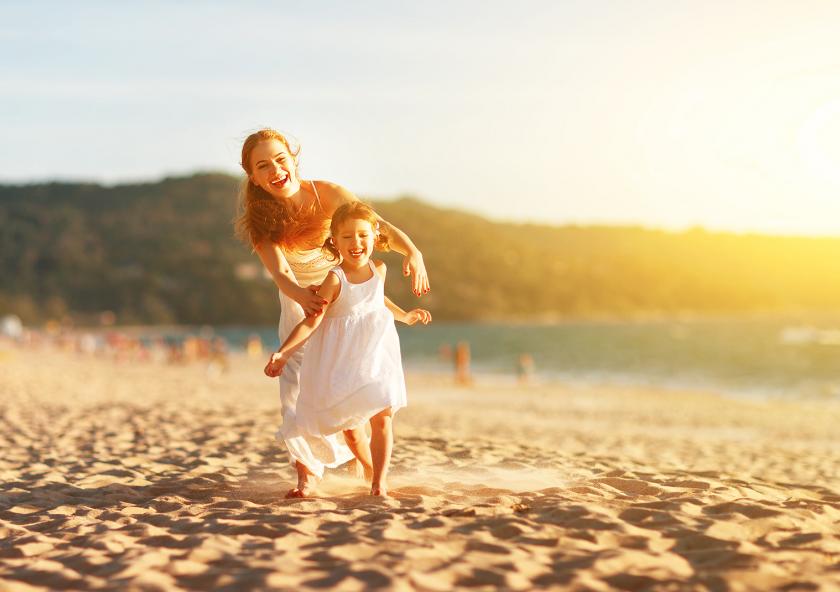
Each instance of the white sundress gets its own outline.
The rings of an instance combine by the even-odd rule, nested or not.
[[[300,371],[300,395],[297,406],[298,426],[308,434],[326,436],[364,425],[372,416],[389,407],[395,412],[407,404],[405,381],[401,361],[400,348],[393,315],[384,304],[384,281],[370,262],[372,277],[361,284],[350,283],[341,267],[331,269],[339,278],[341,284],[339,296],[329,307],[320,325],[308,340],[306,353]]]
[[[279,386],[282,420],[282,424],[276,436],[283,441],[288,449],[290,462],[293,466],[299,461],[318,477],[322,477],[325,467],[333,468],[350,461],[354,456],[340,434],[325,436],[307,433],[301,429],[297,417],[297,408],[300,389],[299,370],[308,348],[306,343],[289,360],[279,378]],[[319,248],[292,251],[284,249],[284,254],[299,284],[304,287],[321,283],[335,263]],[[281,310],[278,333],[281,344],[296,326],[306,317],[300,304],[280,291],[279,295]],[[312,184],[319,207],[320,202],[316,187]]]

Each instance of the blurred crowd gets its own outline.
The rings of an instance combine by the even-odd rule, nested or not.
[[[231,344],[223,337],[215,334],[212,328],[206,326],[191,333],[179,328],[168,334],[159,329],[123,329],[106,325],[96,328],[79,328],[51,321],[39,329],[27,327],[14,315],[0,316],[0,345],[7,344],[29,349],[59,350],[112,361],[116,363],[141,363],[179,365],[204,364],[209,376],[217,376],[229,371],[231,347],[243,352],[249,357],[262,359],[267,353],[260,336],[255,333],[248,336],[244,343]],[[454,384],[464,387],[474,386],[474,379],[471,366],[471,351],[469,341],[460,341],[454,344],[442,343],[438,351],[439,362],[451,368]],[[521,386],[534,383],[535,367],[533,357],[527,353],[521,353],[516,361],[515,369],[517,381]]]
[[[223,337],[213,334],[212,329],[205,328],[193,333],[180,332],[175,336],[167,336],[154,332],[145,332],[134,330],[122,330],[106,327],[94,329],[76,328],[52,322],[39,329],[27,327],[13,314],[0,318],[0,342],[28,349],[49,349],[75,353],[81,355],[111,360],[117,363],[143,363],[181,365],[194,364],[206,364],[208,374],[220,374],[229,370],[230,343]],[[248,356],[262,358],[263,346],[260,337],[255,334],[248,337],[244,349]]]

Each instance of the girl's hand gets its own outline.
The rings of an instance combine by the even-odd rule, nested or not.
[[[284,367],[288,361],[285,355],[280,352],[274,352],[265,367],[264,372],[268,377],[277,377],[281,375]]]
[[[404,323],[408,325],[413,325],[419,321],[424,325],[429,323],[432,319],[431,314],[426,310],[417,308],[407,312],[403,320]]]
[[[412,289],[415,295],[419,297],[429,292],[430,288],[428,277],[422,255],[417,249],[404,258],[403,265],[403,272],[404,276],[413,275]]]
[[[300,304],[304,312],[307,317],[317,316],[323,312],[323,307],[327,304],[327,300],[317,295],[320,285],[312,285],[305,288],[301,287],[295,300]]]

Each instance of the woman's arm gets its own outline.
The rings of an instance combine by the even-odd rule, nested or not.
[[[430,286],[422,254],[406,234],[395,226],[378,216],[380,225],[388,236],[394,250],[405,256],[403,263],[403,276],[413,276],[412,288],[415,295],[420,296],[430,291]]]
[[[277,286],[285,295],[299,303],[302,307],[307,317],[320,314],[326,301],[311,290],[300,286],[294,276],[288,263],[279,246],[272,243],[265,242],[256,246],[256,251],[264,267],[269,273]]]
[[[430,285],[422,254],[407,235],[395,226],[378,216],[380,225],[389,237],[393,250],[405,256],[403,263],[403,276],[413,275],[412,289],[416,296],[420,296],[430,291]],[[359,200],[354,194],[340,185],[318,180],[317,185],[323,196],[322,204],[327,215],[331,217],[336,209],[344,203]]]

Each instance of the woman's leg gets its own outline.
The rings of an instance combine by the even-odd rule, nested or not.
[[[373,476],[371,490],[371,494],[377,496],[387,496],[387,489],[386,480],[393,446],[392,413],[391,409],[387,408],[370,419],[372,431],[370,447],[373,467]]]
[[[364,477],[367,481],[371,481],[373,474],[372,462],[370,445],[365,430],[365,426],[349,430],[344,430],[343,433],[346,443],[362,467],[364,472]]]
[[[299,461],[296,461],[295,466],[297,473],[297,486],[286,493],[285,498],[301,498],[308,497],[314,492],[317,481],[317,477],[307,469],[305,465]]]

